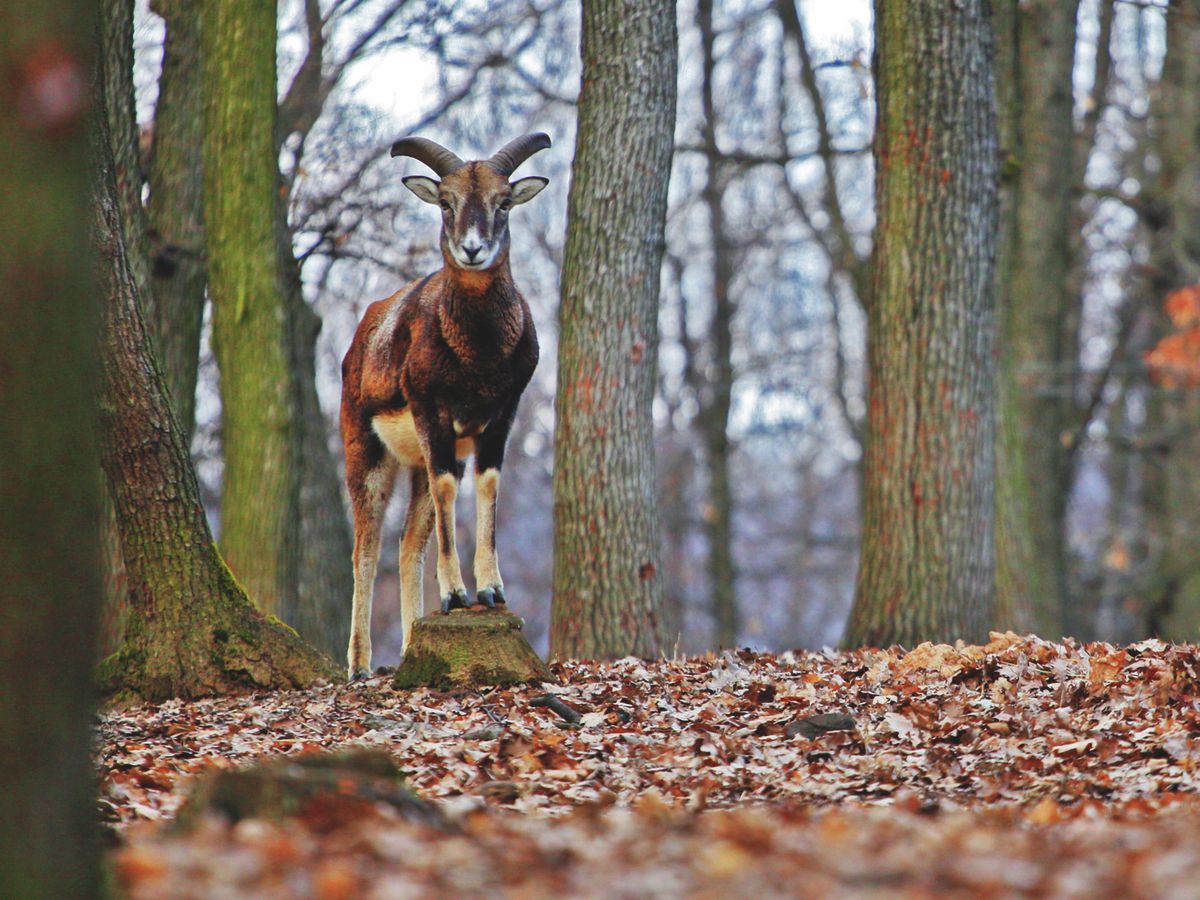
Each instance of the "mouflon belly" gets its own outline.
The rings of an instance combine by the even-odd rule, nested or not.
[[[413,467],[423,465],[423,458],[412,415],[408,409],[375,415],[372,419],[372,427],[392,455],[403,465]],[[469,436],[456,439],[456,458],[465,460],[474,450],[474,439]]]

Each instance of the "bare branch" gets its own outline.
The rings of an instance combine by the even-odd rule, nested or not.
[[[864,261],[858,256],[841,207],[834,163],[835,154],[824,101],[817,80],[802,23],[795,0],[777,0],[776,8],[785,36],[795,47],[799,55],[801,84],[808,97],[815,121],[818,136],[817,155],[822,161],[823,184],[822,204],[830,219],[834,239],[828,242],[834,253],[833,262],[852,279],[858,300],[867,306],[869,298],[869,280]]]

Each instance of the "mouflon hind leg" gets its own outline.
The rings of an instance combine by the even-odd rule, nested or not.
[[[355,538],[353,552],[354,583],[351,634],[348,651],[348,674],[351,681],[370,677],[372,648],[370,631],[374,584],[379,554],[380,536],[384,514],[394,484],[397,467],[396,461],[381,451],[370,466],[348,455],[347,462],[347,482],[353,510]]]
[[[428,475],[424,466],[411,469],[410,483],[411,487],[409,504],[400,545],[399,561],[402,629],[403,637],[402,652],[407,653],[411,638],[413,624],[423,613],[423,580],[426,550],[435,522],[434,506],[429,487]]]

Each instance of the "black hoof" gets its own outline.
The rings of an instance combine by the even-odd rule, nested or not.
[[[457,589],[444,596],[441,601],[441,610],[444,615],[453,610],[460,609],[468,609],[471,605],[471,601],[465,590],[461,589]]]
[[[477,592],[476,599],[479,604],[488,609],[496,609],[496,590],[493,588],[485,588]]]
[[[365,669],[356,669],[350,674],[349,681],[350,683],[366,680],[371,677],[371,673]]]

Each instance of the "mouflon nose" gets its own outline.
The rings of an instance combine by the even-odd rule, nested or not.
[[[465,255],[470,262],[475,262],[483,249],[482,245],[464,245],[462,248]]]

